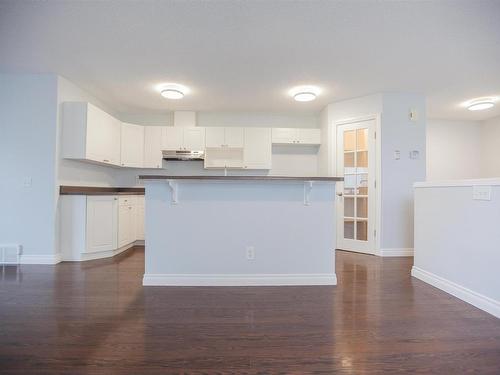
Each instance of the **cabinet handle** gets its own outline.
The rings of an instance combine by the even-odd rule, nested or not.
[[[110,161],[107,159],[103,159],[103,163],[104,162],[108,163]]]

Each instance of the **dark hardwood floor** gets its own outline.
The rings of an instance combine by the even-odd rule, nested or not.
[[[114,259],[47,266],[0,267],[0,374],[334,374],[392,374],[411,373],[455,375],[467,373],[500,374],[500,320],[409,276],[412,258],[382,258],[337,251],[337,274],[339,282],[336,287],[141,287],[145,252],[138,248]]]

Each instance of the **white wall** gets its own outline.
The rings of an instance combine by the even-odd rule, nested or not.
[[[481,126],[481,155],[482,177],[500,177],[500,117],[497,117],[483,122]]]
[[[425,128],[426,124],[425,115],[425,101],[423,96],[418,94],[396,93],[382,93],[333,103],[328,106],[327,112],[323,111],[320,116],[320,126],[322,130],[322,144],[319,156],[319,170],[333,175],[337,174],[336,167],[336,135],[335,122],[343,120],[381,114],[381,120],[379,137],[380,145],[380,160],[377,161],[382,176],[378,182],[380,210],[377,214],[380,218],[380,224],[378,250],[387,254],[410,251],[413,247],[413,208],[412,188],[414,181],[425,181]],[[417,109],[418,121],[414,122],[409,120],[409,109]],[[418,160],[409,159],[410,150],[419,150],[420,156]],[[393,160],[394,150],[401,151],[401,160]]]
[[[500,318],[500,287],[498,267],[500,263],[500,232],[497,227],[500,220],[500,179],[494,180],[473,181],[469,180],[455,182],[456,186],[430,183],[418,184],[415,190],[415,257],[412,275],[495,315]],[[492,190],[491,201],[472,200],[473,186],[479,184],[490,185]]]
[[[425,96],[418,94],[394,93],[383,94],[383,105],[380,136],[381,146],[381,175],[380,179],[381,199],[381,220],[380,251],[388,254],[413,249],[413,183],[425,181],[426,167],[426,117]],[[418,119],[414,122],[409,119],[410,108],[416,110]],[[410,159],[409,152],[416,149],[420,155],[418,159]],[[398,150],[402,153],[400,160],[394,160],[394,150]]]
[[[481,166],[481,126],[480,122],[470,121],[458,121],[436,120],[428,120],[426,137],[427,143],[427,174],[426,178],[428,181],[439,180],[457,179],[478,178],[482,177]]]
[[[0,169],[2,174],[0,185],[1,212],[0,219],[0,244],[19,244],[23,246],[23,256],[26,261],[29,259],[50,262],[56,241],[55,224],[56,216],[55,212],[56,156],[57,77],[53,75],[0,75]],[[25,182],[31,181],[31,186],[25,186]]]

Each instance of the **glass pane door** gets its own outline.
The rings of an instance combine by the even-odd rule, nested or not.
[[[344,203],[344,238],[347,239],[361,241],[368,241],[368,183],[369,179],[368,159],[368,138],[369,134],[367,127],[343,131],[343,155],[344,189],[343,193]]]

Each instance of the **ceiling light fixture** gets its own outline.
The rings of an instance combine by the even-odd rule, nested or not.
[[[169,99],[176,100],[184,98],[190,91],[188,87],[175,83],[164,83],[156,86],[155,88],[164,98]]]
[[[298,86],[289,90],[288,94],[292,97],[297,101],[302,102],[307,102],[315,100],[316,98],[319,94],[321,90],[318,87],[314,86]]]
[[[316,99],[316,94],[315,94],[311,92],[302,92],[295,94],[294,97],[295,100],[301,102],[308,102]]]
[[[481,99],[475,100],[467,104],[467,109],[471,111],[476,111],[483,110],[491,108],[495,105],[494,100],[493,98],[484,98],[486,99]]]
[[[164,89],[161,91],[161,95],[166,98],[169,99],[181,99],[184,97],[184,93],[182,91],[174,89]]]

